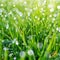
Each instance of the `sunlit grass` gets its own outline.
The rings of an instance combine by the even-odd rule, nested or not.
[[[32,0],[0,0],[0,59],[3,60],[59,60],[60,58],[60,0],[34,0],[30,1]]]

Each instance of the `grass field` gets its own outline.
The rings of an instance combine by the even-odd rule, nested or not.
[[[0,0],[0,60],[60,60],[60,0]]]

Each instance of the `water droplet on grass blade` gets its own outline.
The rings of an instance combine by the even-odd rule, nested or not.
[[[12,15],[12,11],[11,10],[8,14],[8,15]]]
[[[26,3],[28,2],[24,1],[24,5],[28,4]]]
[[[54,12],[54,8],[52,8],[51,7],[50,12]]]
[[[9,24],[7,22],[6,29],[10,28],[9,27]]]
[[[25,57],[25,52],[23,51],[20,52],[20,57],[23,57],[21,58]]]
[[[34,55],[34,51],[30,49],[31,50],[28,50],[27,54],[28,52],[28,55],[32,56],[30,55]]]
[[[38,48],[42,49],[43,45],[43,43],[38,42],[37,45]]]
[[[57,14],[54,14],[54,17],[57,17]]]
[[[15,43],[16,42],[16,38],[15,37],[12,41],[12,43]]]
[[[12,6],[15,7],[15,4]]]
[[[19,15],[22,16],[23,15],[22,12],[19,12]]]
[[[17,40],[16,43],[17,46],[19,44]]]
[[[16,57],[14,57],[14,60],[16,60]]]
[[[59,32],[60,32],[60,28],[58,27],[55,29]]]
[[[6,47],[3,48],[4,52],[5,51],[9,49]]]
[[[60,5],[59,6],[58,4],[57,9],[60,9]]]
[[[49,15],[49,17],[52,17],[52,15]]]
[[[3,4],[0,5],[3,6]]]
[[[9,57],[12,57],[13,53],[11,53],[10,52]]]

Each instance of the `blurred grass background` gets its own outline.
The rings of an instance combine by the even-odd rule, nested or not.
[[[0,0],[0,60],[60,60],[60,0],[31,0],[33,1],[29,0]]]

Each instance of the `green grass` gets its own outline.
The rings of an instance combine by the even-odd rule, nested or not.
[[[44,0],[46,1],[42,0],[0,0],[0,60],[60,60],[60,0]]]

